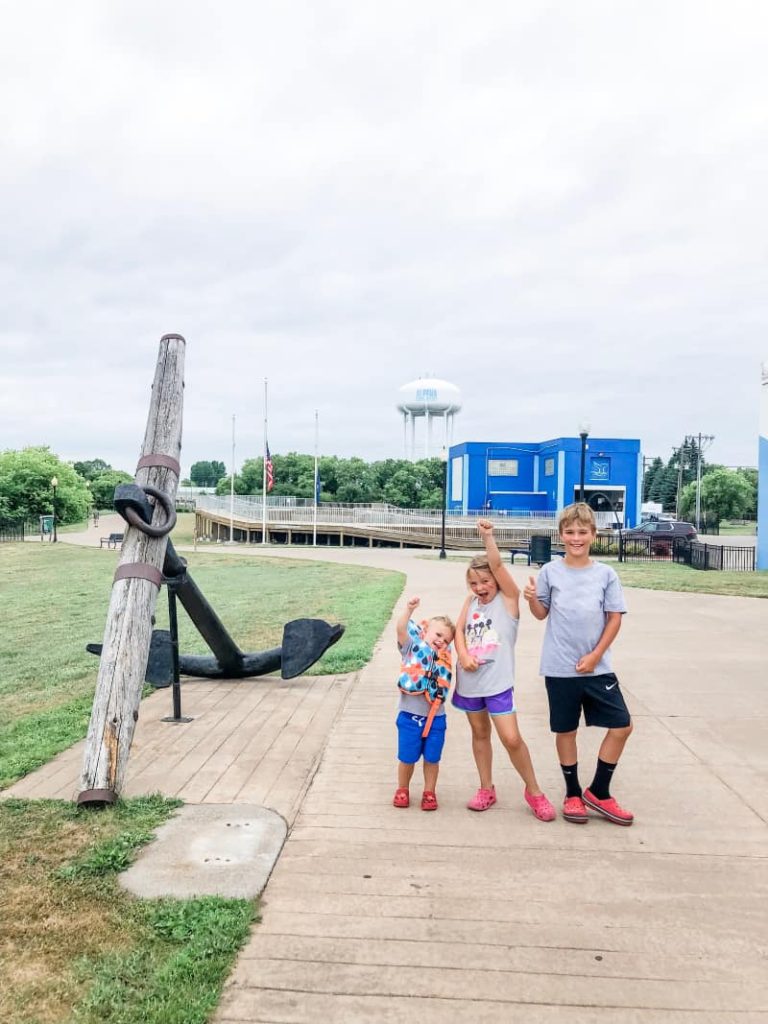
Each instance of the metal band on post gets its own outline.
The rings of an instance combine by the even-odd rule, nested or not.
[[[150,454],[141,457],[137,463],[136,472],[143,468],[154,467],[158,467],[167,468],[173,471],[178,476],[180,476],[180,465],[178,461],[169,456],[158,454]]]
[[[144,579],[151,582],[160,589],[163,579],[162,572],[152,565],[145,563],[128,563],[118,566],[113,578],[113,582],[124,579]]]

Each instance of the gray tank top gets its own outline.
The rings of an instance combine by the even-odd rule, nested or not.
[[[468,697],[485,697],[501,693],[514,685],[514,648],[518,634],[519,619],[513,618],[507,608],[502,594],[498,593],[489,604],[481,604],[475,596],[468,607],[464,632],[464,637],[468,653],[481,664],[475,672],[466,672],[457,664],[457,675],[456,690],[460,695]]]

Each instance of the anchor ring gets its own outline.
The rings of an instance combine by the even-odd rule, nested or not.
[[[124,518],[133,526],[148,536],[157,538],[165,536],[171,532],[176,524],[177,518],[176,511],[167,493],[149,485],[142,485],[142,489],[149,497],[154,497],[163,509],[166,515],[166,522],[157,526],[146,523],[138,514],[135,509],[129,507],[124,510]]]

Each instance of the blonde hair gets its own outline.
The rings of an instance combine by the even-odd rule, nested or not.
[[[565,528],[574,524],[582,525],[587,527],[594,533],[596,533],[596,522],[592,508],[586,502],[578,502],[565,507],[560,514],[558,522],[558,530],[561,534]]]
[[[429,623],[436,622],[442,623],[444,625],[450,630],[453,635],[457,631],[454,622],[447,616],[443,615],[432,616],[428,621]]]
[[[466,571],[466,577],[468,583],[470,571],[483,570],[493,576],[488,559],[487,554],[480,554],[473,557],[470,561]]]

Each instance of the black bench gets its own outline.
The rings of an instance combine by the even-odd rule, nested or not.
[[[112,533],[107,537],[100,537],[100,547],[103,547],[105,543],[108,548],[116,548],[119,544],[121,547],[124,537],[124,533]]]
[[[527,564],[531,566],[531,557],[530,548],[527,546],[518,547],[512,548],[510,554],[510,560],[512,564],[514,564],[516,555],[523,555],[527,560]],[[556,556],[565,557],[565,550],[558,550],[553,548],[551,552],[552,559]],[[540,565],[544,563],[536,563]]]

